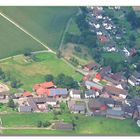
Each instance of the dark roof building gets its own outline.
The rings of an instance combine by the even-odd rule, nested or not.
[[[32,112],[32,110],[31,106],[19,106],[18,111],[21,112],[26,112],[24,113]]]
[[[59,122],[55,122],[55,123],[52,127],[53,129],[64,130],[73,130],[73,125],[70,123]]]

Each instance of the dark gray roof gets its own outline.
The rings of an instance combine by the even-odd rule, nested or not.
[[[73,94],[79,94],[79,95],[84,91],[80,90],[72,89]]]
[[[124,111],[120,110],[116,110],[108,109],[107,111],[107,115],[116,116],[120,116],[124,115]]]
[[[31,106],[19,106],[19,111],[22,112],[31,112],[32,110]]]
[[[32,97],[31,97],[27,99],[28,103],[31,107],[33,111],[38,111],[39,110],[37,106]]]
[[[50,96],[59,96],[60,95],[65,96],[69,93],[68,92],[66,88],[62,89],[50,89]]]
[[[99,98],[98,100],[103,104],[107,105],[108,104],[115,104],[115,101],[111,98]]]
[[[92,95],[96,93],[94,90],[87,90],[86,89],[85,94],[88,96]]]
[[[131,106],[127,105],[123,105],[123,108],[122,108],[124,112],[129,113],[133,113],[135,110],[135,108]]]
[[[53,125],[54,130],[55,129],[66,130],[73,130],[73,125],[71,123],[57,122]]]

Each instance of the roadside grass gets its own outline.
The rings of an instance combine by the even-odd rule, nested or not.
[[[74,16],[78,11],[78,7],[51,7],[39,6],[35,7],[31,6],[26,7],[22,6],[14,7],[16,6],[8,7],[2,6],[1,5],[0,10],[10,18],[12,19],[21,26],[28,31],[33,35],[53,49],[56,50],[58,49],[61,38],[62,35],[66,25],[70,17]],[[8,42],[7,45],[1,43],[1,45],[6,46],[10,46],[11,40],[10,38],[5,40]],[[5,30],[8,28],[4,27],[3,30]],[[19,42],[18,44],[17,42],[17,46],[20,46]],[[20,41],[23,43],[24,45],[24,41]],[[3,32],[0,33],[3,35]]]
[[[75,80],[81,80],[82,76],[82,75],[76,72],[75,71],[75,70],[68,65],[62,60],[57,58],[54,54],[48,53],[41,53],[35,55],[37,59],[37,61],[30,62],[26,62],[24,57],[22,56],[20,56],[6,60],[2,62],[0,62],[0,67],[6,72],[10,72],[11,76],[16,78],[16,79],[20,80],[23,84],[21,88],[23,88],[26,90],[32,90],[33,85],[37,83],[44,82],[44,76],[47,74],[51,74],[55,76],[56,76],[61,73],[63,73],[66,75],[72,76]]]
[[[20,54],[25,52],[25,49],[29,49],[33,51],[37,51],[42,50],[45,48],[43,47],[38,43],[30,37],[13,25],[2,17],[0,15],[0,47],[1,49],[0,54],[0,58],[3,58],[15,55]]]

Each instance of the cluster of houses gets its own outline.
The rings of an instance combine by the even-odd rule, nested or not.
[[[86,20],[90,27],[90,30],[96,33],[97,37],[99,40],[104,46],[104,51],[111,52],[116,52],[121,51],[124,56],[128,57],[131,56],[136,53],[136,49],[134,48],[130,48],[130,49],[125,47],[121,50],[117,47],[116,41],[122,39],[124,35],[125,35],[127,30],[125,26],[124,27],[120,27],[114,23],[112,17],[106,14],[106,12],[104,8],[99,6],[95,7],[96,6],[88,6],[87,8],[87,12],[88,11]],[[121,11],[121,8],[119,7],[105,7],[114,11],[111,12],[114,12]],[[123,13],[124,14],[122,9],[122,17],[123,15],[124,17]]]
[[[131,118],[138,120],[140,119],[140,109],[139,111],[140,98],[130,97],[129,93],[128,92],[129,86],[140,86],[140,73],[136,71],[133,72],[128,79],[120,72],[116,73],[112,73],[111,68],[110,66],[105,67],[101,67],[93,62],[90,63],[83,66],[83,70],[88,72],[93,71],[91,70],[96,71],[95,75],[88,74],[83,77],[83,81],[82,85],[84,85],[88,91],[86,92],[85,90],[85,97],[89,99],[88,106],[93,115],[103,115],[107,117],[118,118],[120,119]],[[87,92],[88,92],[88,95],[86,95]],[[92,91],[92,96],[91,94]]]

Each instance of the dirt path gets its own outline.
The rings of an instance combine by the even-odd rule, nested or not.
[[[60,43],[59,50],[61,51],[63,44],[66,33],[68,31],[70,24],[72,21],[72,16],[68,21],[65,29],[63,33],[62,38]]]
[[[44,47],[50,52],[56,54],[56,52],[55,52],[42,42],[30,33],[18,24],[14,21],[8,17],[6,16],[8,15],[3,14],[5,13],[0,12],[0,16],[1,16],[14,25],[19,29],[29,36],[33,39]]]

